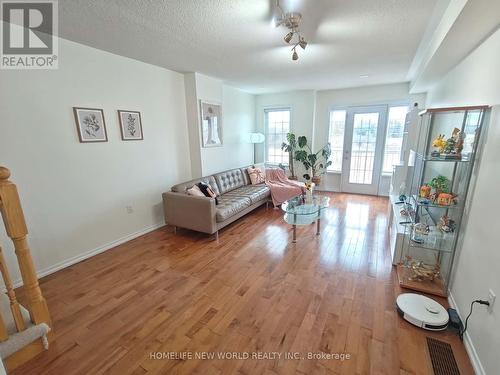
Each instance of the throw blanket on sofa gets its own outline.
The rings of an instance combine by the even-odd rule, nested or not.
[[[286,201],[286,200],[301,194],[305,192],[305,184],[297,181],[289,180],[282,169],[272,168],[274,169],[266,169],[266,177],[265,184],[270,188],[272,200],[275,207],[281,204]]]

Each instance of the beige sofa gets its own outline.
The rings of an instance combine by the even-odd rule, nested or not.
[[[178,184],[172,187],[171,191],[163,193],[164,214],[166,223],[173,226],[174,230],[179,227],[215,235],[218,239],[218,231],[256,208],[269,201],[270,197],[270,190],[264,183],[252,185],[246,168],[238,168]],[[214,198],[187,195],[186,190],[199,182],[203,182],[209,185],[216,194],[219,203],[217,206]]]

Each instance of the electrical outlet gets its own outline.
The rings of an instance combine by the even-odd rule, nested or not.
[[[126,206],[126,210],[128,214],[132,214],[134,211],[132,206]]]
[[[488,297],[488,303],[489,301],[488,312],[490,312],[490,314],[493,310],[493,308],[496,297],[495,293],[490,289],[489,288]]]

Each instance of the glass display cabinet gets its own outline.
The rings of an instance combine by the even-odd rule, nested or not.
[[[399,283],[402,287],[446,297],[458,240],[462,225],[462,219],[470,184],[485,115],[489,107],[485,106],[472,107],[429,109],[421,112],[416,149],[411,151],[407,182],[407,195],[400,211],[406,220],[403,248],[397,269]]]

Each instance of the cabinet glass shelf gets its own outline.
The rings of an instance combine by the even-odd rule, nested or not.
[[[470,162],[470,157],[468,156],[463,156],[460,158],[454,158],[438,157],[434,157],[430,155],[429,155],[425,157],[424,156],[423,161],[436,162],[441,162],[460,163],[466,163]]]
[[[420,198],[416,196],[413,196],[414,201],[417,206],[424,207],[448,209],[459,209],[463,208],[461,202],[456,203],[458,204],[448,205],[440,205],[436,203],[425,202]]]

